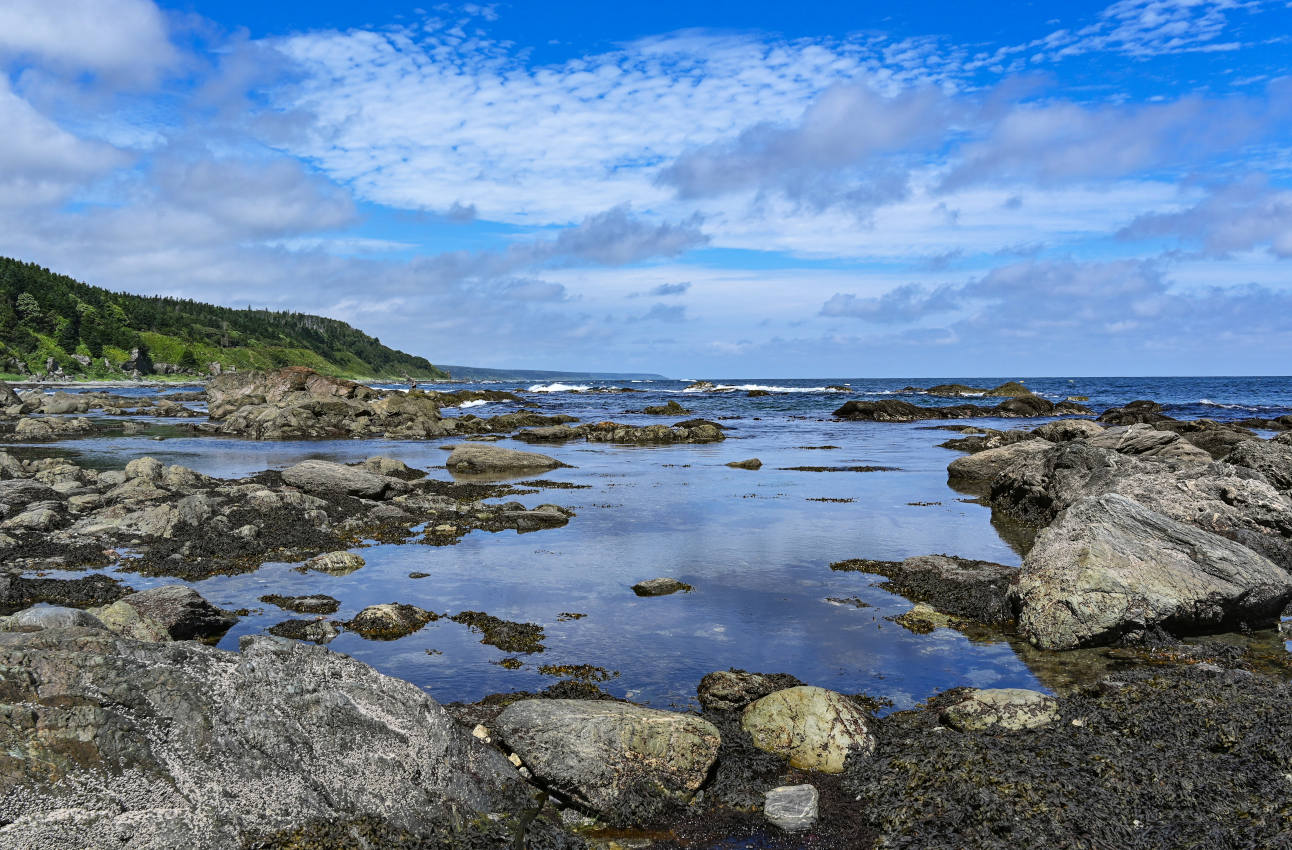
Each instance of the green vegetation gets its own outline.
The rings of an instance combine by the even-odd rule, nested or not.
[[[89,378],[118,378],[135,369],[143,374],[206,375],[214,362],[226,370],[269,369],[299,364],[326,374],[354,378],[443,378],[448,376],[425,359],[394,350],[342,321],[294,312],[227,308],[184,299],[138,296],[87,285],[31,263],[0,257],[0,373],[11,375],[45,373],[49,361],[68,375]]]

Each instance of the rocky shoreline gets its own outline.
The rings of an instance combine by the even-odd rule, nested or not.
[[[64,459],[0,453],[0,715],[0,848],[646,847],[1277,846],[1292,840],[1292,732],[1283,717],[1292,665],[1198,637],[1273,628],[1292,599],[1292,443],[1282,418],[1236,425],[1172,420],[1146,401],[1095,414],[1075,402],[1051,403],[1008,385],[981,393],[1009,398],[999,405],[920,408],[900,402],[848,402],[835,416],[874,421],[1084,415],[1014,432],[954,425],[949,483],[1030,530],[1021,568],[936,554],[892,562],[854,559],[831,566],[870,575],[918,605],[898,623],[916,632],[944,627],[1016,640],[1041,656],[1095,650],[1113,662],[1104,674],[1053,695],[1014,688],[948,690],[909,710],[882,714],[883,701],[815,686],[787,674],[716,670],[697,684],[698,711],[664,711],[614,697],[580,674],[535,693],[501,693],[470,704],[441,705],[418,688],[322,646],[346,630],[369,640],[395,640],[444,617],[509,653],[541,652],[544,629],[475,611],[438,613],[399,601],[368,606],[348,620],[329,619],[340,603],[329,595],[262,597],[291,616],[230,652],[209,646],[238,619],[180,584],[134,592],[108,575],[50,578],[38,573],[105,568],[190,580],[255,570],[272,559],[338,575],[363,567],[362,540],[450,546],[471,530],[535,532],[568,524],[575,513],[558,505],[497,501],[534,491],[489,479],[558,470],[570,458],[504,449],[470,438],[505,433],[535,444],[608,441],[627,446],[723,440],[723,426],[705,419],[662,425],[578,424],[528,410],[487,419],[439,414],[476,393],[388,393],[294,370],[214,379],[204,398],[210,415],[193,432],[261,439],[316,437],[465,438],[445,460],[450,482],[386,456],[348,465],[316,459],[227,481],[145,457],[105,472]],[[0,393],[9,438],[88,412],[194,419],[193,407],[103,395],[27,397]],[[930,394],[977,395],[980,390],[951,384]],[[1285,432],[1266,440],[1250,429]]]

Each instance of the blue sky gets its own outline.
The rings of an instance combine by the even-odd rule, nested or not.
[[[115,289],[334,315],[434,361],[548,369],[654,371],[682,377],[1082,374],[1287,374],[1292,338],[1292,3],[1227,0],[1123,0],[1107,4],[967,3],[772,4],[724,2],[448,4],[111,0],[5,0],[0,18],[0,251]]]

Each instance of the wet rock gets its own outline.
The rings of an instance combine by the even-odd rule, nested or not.
[[[484,834],[466,835],[490,823],[486,813],[520,813],[529,796],[502,755],[475,741],[417,686],[383,676],[356,660],[305,644],[264,637],[243,638],[240,654],[194,644],[136,642],[103,632],[49,630],[0,635],[0,666],[25,672],[6,686],[6,751],[10,753],[0,845],[10,848],[63,847],[215,848],[261,846],[361,846],[365,831],[377,846],[392,846],[396,838],[425,846],[499,846],[512,840],[509,829],[491,841]],[[315,834],[322,824],[335,833],[325,841]]]
[[[1026,431],[1018,430],[1002,431],[990,429],[984,433],[948,440],[939,444],[939,447],[960,451],[975,453],[1002,447],[1029,440],[1034,439],[1033,435]]]
[[[1010,583],[1018,574],[1018,569],[991,562],[941,555],[916,556],[900,562],[852,560],[832,564],[831,569],[874,573],[889,579],[879,585],[884,589],[899,594],[915,602],[927,603],[944,614],[989,624],[1004,624],[1013,620],[1013,612],[1008,598]]]
[[[210,639],[221,637],[238,619],[213,606],[192,588],[179,585],[170,585],[137,592],[124,597],[122,602],[135,609],[140,616],[153,621],[165,629],[173,640]]]
[[[875,751],[876,739],[870,728],[870,722],[864,711],[844,695],[818,687],[800,686],[775,692],[752,703],[744,711],[740,724],[759,749],[788,757],[791,767],[828,773],[841,773],[848,755],[870,756]]]
[[[1030,458],[1044,456],[1054,444],[1042,439],[1030,439],[1025,441],[980,452],[955,459],[948,465],[948,479],[955,486],[967,489],[980,490],[988,488],[1000,473],[1024,463]]]
[[[544,652],[545,648],[542,643],[545,636],[542,627],[535,624],[509,621],[478,611],[463,611],[451,617],[452,621],[462,624],[483,635],[481,643],[494,646],[506,652],[528,654]]]
[[[271,626],[267,630],[269,634],[279,637],[286,638],[322,645],[329,643],[342,633],[335,623],[321,617],[313,619],[290,619]]]
[[[741,709],[752,702],[773,692],[804,684],[796,678],[788,674],[759,674],[734,669],[726,671],[716,671],[705,675],[698,685],[697,696],[705,710],[731,711]]]
[[[48,441],[83,436],[94,433],[95,429],[90,420],[82,418],[44,417],[24,417],[16,424],[12,438],[18,441]]]
[[[633,585],[632,589],[636,595],[646,597],[661,596],[683,591],[687,592],[692,591],[693,587],[675,578],[662,577],[643,581]]]
[[[676,423],[670,426],[662,425],[632,426],[609,422],[605,422],[584,426],[586,439],[590,442],[601,442],[630,444],[710,443],[724,440],[723,426],[709,420],[695,419]]]
[[[1220,423],[1207,419],[1188,421],[1168,421],[1156,423],[1155,428],[1175,433],[1194,446],[1206,452],[1213,459],[1223,458],[1244,441],[1257,439],[1255,433],[1245,428],[1229,423]]]
[[[77,627],[97,629],[105,629],[104,624],[96,617],[81,609],[56,606],[44,606],[25,609],[5,618],[0,618],[0,631],[32,631],[50,628],[68,628]]]
[[[366,565],[365,560],[359,555],[343,551],[337,551],[322,554],[310,559],[303,564],[300,569],[337,575],[347,575]]]
[[[165,466],[161,461],[151,457],[142,457],[130,461],[126,466],[124,471],[127,480],[143,480],[153,482],[158,481],[162,476]]]
[[[1158,626],[1174,634],[1197,634],[1271,625],[1292,597],[1292,577],[1281,568],[1246,547],[1159,514],[1123,496],[1112,494],[1078,501],[1040,535],[1025,561],[1011,596],[1018,610],[1019,632],[1039,648],[1064,649],[1108,643]]]
[[[692,411],[684,407],[674,400],[670,400],[666,404],[649,406],[644,407],[640,412],[649,415],[662,415],[666,416],[677,415],[685,415],[691,413]]]
[[[75,579],[29,578],[12,575],[0,575],[0,612],[11,612],[40,603],[77,607],[100,606],[114,602],[132,591],[115,579],[101,574],[95,574]]]
[[[746,460],[730,462],[726,464],[728,467],[751,470],[759,470],[763,465],[760,459],[756,458],[751,458]]]
[[[507,707],[490,728],[542,783],[575,802],[620,823],[642,823],[688,800],[704,781],[722,742],[715,726],[697,717],[615,702],[555,699],[551,700],[522,700]]]
[[[1032,436],[1047,440],[1051,442],[1064,442],[1091,437],[1101,433],[1105,430],[1102,425],[1087,419],[1065,419],[1044,424],[1031,431]]]
[[[1110,449],[1123,454],[1155,459],[1205,463],[1213,458],[1205,451],[1198,448],[1174,433],[1156,429],[1149,425],[1138,424],[1134,425],[1110,427],[1101,433],[1088,438],[1087,443],[1093,447]]]
[[[998,689],[970,689],[964,699],[944,709],[941,717],[950,727],[963,732],[986,731],[1015,731],[1030,730],[1049,725],[1059,719],[1058,704],[1054,697],[1032,690],[1013,688]]]
[[[367,639],[384,640],[393,640],[401,638],[418,630],[434,619],[439,619],[437,615],[409,604],[397,603],[389,603],[365,607],[345,627]]]
[[[400,460],[383,456],[375,456],[367,459],[357,465],[365,470],[376,475],[391,477],[406,481],[416,480],[425,477],[426,473],[409,467]]]
[[[948,406],[921,406],[895,399],[872,401],[850,400],[834,411],[833,415],[841,419],[855,421],[906,422],[935,419],[956,419],[982,417],[1001,418],[1033,418],[1057,415],[1080,415],[1094,413],[1087,408],[1073,402],[1063,402],[1057,405],[1038,396],[1030,395],[1007,400],[992,407],[968,404]]]
[[[298,613],[319,614],[333,614],[340,608],[340,601],[328,595],[312,595],[291,597],[271,594],[260,597],[260,601],[268,604],[272,604],[280,608]]]
[[[398,479],[376,474],[357,468],[320,460],[306,460],[282,471],[283,481],[306,492],[322,496],[335,496],[342,495],[368,499],[382,499],[407,491],[408,485]]]
[[[764,815],[771,824],[787,832],[796,832],[808,829],[816,824],[818,817],[819,791],[809,783],[793,786],[783,786],[767,791],[764,800]]]
[[[1136,424],[1150,424],[1170,420],[1163,412],[1163,406],[1150,400],[1137,400],[1120,407],[1110,408],[1098,417],[1097,421],[1106,425],[1119,426],[1124,426]]]
[[[456,474],[505,474],[514,473],[525,474],[537,471],[543,471],[566,466],[563,462],[544,454],[506,449],[491,445],[471,444],[456,446],[446,462],[447,469]]]

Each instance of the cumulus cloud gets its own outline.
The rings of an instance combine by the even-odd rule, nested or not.
[[[150,0],[6,0],[0,7],[0,56],[21,61],[36,61],[47,67],[74,74],[88,72],[115,84],[138,86],[153,83],[160,72],[179,63],[179,55],[170,42],[165,19],[159,8]]]
[[[1127,239],[1162,237],[1176,238],[1187,244],[1199,245],[1212,255],[1221,256],[1262,247],[1278,258],[1292,258],[1292,192],[1272,189],[1264,178],[1253,176],[1245,180],[1219,188],[1197,204],[1179,212],[1149,214],[1138,217],[1118,234]]]

